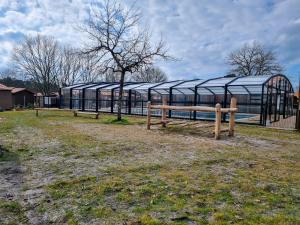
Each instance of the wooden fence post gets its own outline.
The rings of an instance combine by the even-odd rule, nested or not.
[[[166,109],[162,109],[162,118],[161,116],[162,127],[166,127],[167,113],[166,112],[167,110]],[[163,106],[167,105],[167,99],[165,98],[162,99],[162,104]]]
[[[150,130],[151,122],[151,103],[149,100],[147,103],[147,129]]]
[[[216,140],[220,139],[221,123],[221,106],[218,102],[218,104],[216,104],[215,109],[216,118],[215,119],[215,138]]]
[[[235,112],[231,111],[230,110],[229,123],[229,136],[234,136],[234,132],[235,120]],[[237,101],[235,97],[232,97],[231,99],[230,106],[231,110],[233,108],[236,108],[237,105]]]

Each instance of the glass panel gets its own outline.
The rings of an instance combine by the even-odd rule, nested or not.
[[[229,92],[233,94],[248,94],[247,90],[243,87],[241,86],[229,86],[228,89]]]
[[[153,89],[152,92],[158,93],[162,95],[166,95],[169,94],[169,89],[157,89],[159,90]]]
[[[115,85],[111,85],[103,88],[102,90],[111,90],[115,88],[119,87],[119,84],[113,84]]]
[[[200,80],[195,80],[187,81],[183,83],[178,85],[177,87],[176,85],[176,89],[181,89],[192,88],[194,89],[196,85],[198,85],[204,82],[206,80],[202,80],[198,79]]]
[[[182,82],[184,81],[173,81],[169,82],[163,83],[155,87],[153,87],[153,90],[160,89],[168,89],[173,86]]]
[[[148,89],[157,85],[162,84],[160,83],[146,83],[148,84],[144,84],[138,87],[134,88],[133,89],[140,92],[141,91],[148,91]]]
[[[91,87],[96,85],[98,84],[89,84],[82,86],[73,88],[73,90],[81,90],[85,88]]]
[[[241,77],[234,81],[230,84],[229,85],[229,86],[236,85],[258,85],[262,84],[268,80],[271,76],[271,75],[267,76],[253,76]]]
[[[172,91],[173,94],[177,94],[188,95],[193,95],[194,93],[194,91],[190,89],[185,88],[184,90],[183,88],[181,89],[174,88]]]
[[[215,94],[224,94],[225,89],[223,88],[225,87],[206,87]]]
[[[74,85],[69,86],[62,88],[65,89],[69,89],[83,85],[85,84],[76,84]]]
[[[224,86],[228,83],[237,78],[233,77],[229,78],[223,77],[222,78],[218,78],[216,79],[210,80],[198,86],[203,87],[207,87],[220,86]]]
[[[213,95],[213,93],[212,93],[208,90],[204,88],[198,88],[197,92],[198,94],[199,96],[199,94],[202,95]]]
[[[124,86],[123,90],[129,90],[139,87],[143,85],[144,84],[141,83],[137,84],[133,84]]]
[[[104,84],[100,84],[96,86],[93,86],[86,89],[94,89],[95,90],[99,88],[99,89],[105,87],[110,86],[115,84],[111,84],[105,83]]]

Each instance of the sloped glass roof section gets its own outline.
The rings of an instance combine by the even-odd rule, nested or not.
[[[72,90],[80,90],[90,87],[97,85],[98,84],[88,84],[86,85],[72,88],[74,89]]]
[[[125,86],[124,86],[123,90],[127,91],[130,90],[131,90],[138,87],[142,86],[144,83],[139,83],[137,84],[132,84]]]
[[[109,86],[114,85],[114,83],[101,83],[103,84],[98,84],[98,85],[87,88],[88,90],[92,90],[101,89],[101,88]]]
[[[146,94],[150,89],[153,94],[158,94],[165,95],[170,94],[170,88],[172,88],[172,94],[176,94],[191,95],[195,94],[195,90],[197,89],[197,95],[217,95],[224,94],[226,87],[229,94],[261,94],[264,88],[266,91],[266,82],[275,76],[269,75],[265,75],[263,76],[232,77],[223,77],[205,80],[202,79],[188,80],[185,81],[181,80],[166,82],[154,83],[140,83],[128,82],[124,84],[124,91],[132,90],[142,94]],[[92,90],[101,89],[106,90],[119,89],[119,83],[99,82],[101,83],[85,84],[77,84],[66,87],[63,89],[69,89],[80,90],[85,89]],[[285,77],[281,76],[281,79],[285,79]]]
[[[75,84],[73,85],[62,88],[65,89],[69,89],[77,87],[84,85],[86,84]]]
[[[119,84],[112,84],[114,85],[107,86],[102,88],[102,90],[111,90],[119,87]],[[126,85],[125,83],[124,85]]]
[[[206,80],[197,79],[195,80],[186,81],[173,87],[173,91],[172,94],[178,94],[191,95],[195,93],[195,87],[200,84],[204,82]]]
[[[261,85],[263,84],[272,77],[271,75],[269,76],[254,76],[240,77],[232,82],[229,86],[238,85]]]
[[[228,78],[224,77],[220,77],[222,78],[211,79],[204,82],[197,87],[225,87],[225,85],[231,82],[236,79],[237,79],[236,77],[232,77]]]
[[[157,93],[162,95],[166,95],[169,94],[170,90],[170,88],[174,86],[184,82],[185,81],[173,81],[169,82],[165,82],[159,85],[152,88],[150,89]]]
[[[262,87],[262,85],[272,77],[271,75],[269,76],[254,76],[240,77],[232,82],[228,85],[228,91],[232,94],[261,94],[263,90]]]
[[[191,80],[185,81],[182,83],[175,86],[174,88],[178,89],[191,88],[196,88],[194,87],[204,82],[206,80],[198,79],[196,80]]]
[[[131,89],[142,94],[148,93],[149,88],[151,88],[155,86],[162,84],[160,83],[144,83],[146,84],[141,84],[143,85],[139,86]]]
[[[136,84],[138,83],[127,82],[129,83],[124,83],[123,89],[125,92],[125,90],[127,91],[133,89],[135,87],[141,86],[142,84],[140,83]],[[117,83],[114,84],[110,85],[111,86],[106,86],[101,89],[105,90],[119,89],[119,87],[120,85]]]
[[[238,78],[234,77],[229,77],[231,78],[224,77],[220,77],[222,78],[211,79],[204,82],[197,86],[197,93],[201,95],[217,95],[224,94],[226,85],[233,81],[234,80]]]

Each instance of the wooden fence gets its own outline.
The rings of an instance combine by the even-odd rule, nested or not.
[[[177,106],[167,105],[165,98],[162,105],[151,105],[151,102],[148,102],[147,107],[147,129],[150,129],[151,125],[155,125],[160,124],[165,128],[168,122],[167,118],[167,110],[178,110],[182,111],[209,112],[215,112],[215,130],[214,128],[215,139],[220,139],[220,136],[221,132],[228,131],[229,136],[234,136],[235,117],[235,113],[237,112],[236,104],[237,106],[236,98],[232,97],[234,98],[231,98],[230,108],[221,108],[221,106],[218,102],[215,107],[192,106]],[[160,109],[162,113],[161,114],[161,121],[158,123],[151,123],[151,110],[153,109]],[[221,127],[221,118],[222,112],[225,113],[229,113],[229,125],[228,129],[222,130]]]

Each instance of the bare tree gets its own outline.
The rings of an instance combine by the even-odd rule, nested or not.
[[[2,69],[0,72],[0,79],[6,78],[10,78],[15,79],[18,77],[18,73],[17,72],[14,68],[10,67],[8,68]]]
[[[60,86],[72,85],[79,81],[80,79],[83,75],[83,61],[80,55],[78,53],[80,52],[77,49],[66,46],[62,48],[60,56],[59,66],[59,70],[58,75],[60,83]]]
[[[90,54],[80,54],[80,55],[82,58],[81,65],[82,73],[79,80],[82,82],[86,83],[95,82],[99,80],[100,80],[102,72],[103,71],[100,71],[98,60],[95,53],[93,52],[88,53]]]
[[[142,72],[137,72],[132,75],[132,79],[133,81],[142,82],[162,82],[167,81],[167,76],[160,68],[156,67],[150,67],[146,69],[141,71]]]
[[[110,69],[104,72],[104,73],[100,75],[101,77],[101,81],[108,82],[119,82],[120,80],[120,73],[115,73]]]
[[[274,52],[270,50],[265,50],[263,46],[257,42],[254,42],[252,45],[246,44],[241,48],[237,50],[230,53],[227,59],[227,63],[233,68],[229,73],[234,73],[240,76],[248,76],[252,75],[256,76],[265,75],[271,75],[275,74],[282,73],[283,67],[279,65],[276,61],[276,57]]]
[[[45,95],[49,95],[53,88],[57,87],[58,82],[57,75],[57,71],[59,60],[59,49],[57,41],[50,37],[38,35],[36,36],[27,36],[23,42],[14,48],[13,59],[18,69],[34,82],[35,88]]]
[[[168,58],[164,43],[162,40],[154,46],[152,46],[150,41],[151,37],[150,33],[145,29],[140,29],[139,24],[141,20],[141,13],[133,6],[129,8],[122,7],[121,4],[115,1],[106,1],[103,6],[99,7],[95,6],[95,10],[91,14],[90,21],[82,29],[88,34],[90,41],[84,52],[85,54],[96,53],[97,55],[98,61],[105,70],[111,70],[115,73],[120,73],[120,94],[118,100],[118,120],[121,120],[121,104],[123,96],[123,89],[126,73],[133,73],[152,64],[156,57],[160,57],[164,59]]]

